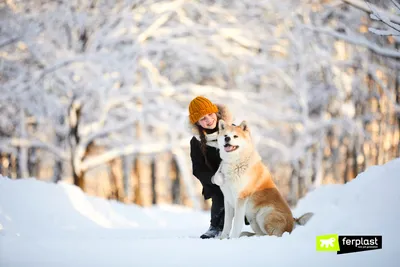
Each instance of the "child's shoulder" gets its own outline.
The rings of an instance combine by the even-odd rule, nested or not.
[[[198,145],[199,143],[200,145],[200,140],[197,140],[199,139],[195,136],[194,135],[191,139],[190,143],[193,145],[194,144]]]

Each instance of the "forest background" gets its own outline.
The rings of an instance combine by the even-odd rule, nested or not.
[[[276,184],[292,206],[308,192],[324,183],[347,183],[370,165],[383,164],[400,155],[399,133],[400,129],[400,4],[394,0],[362,1],[358,0],[240,1],[195,1],[74,0],[68,1],[28,0],[19,1],[7,0],[0,4],[0,174],[14,179],[31,177],[56,183],[60,181],[75,184],[88,194],[144,206],[171,203],[207,209],[210,204],[201,197],[201,184],[192,176],[189,152],[190,131],[187,126],[188,104],[196,95],[203,95],[218,103],[224,103],[232,110],[236,122],[248,121],[263,161],[271,168]]]

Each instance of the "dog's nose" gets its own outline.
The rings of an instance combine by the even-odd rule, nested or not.
[[[225,142],[228,142],[232,139],[228,136],[226,137],[225,138]]]

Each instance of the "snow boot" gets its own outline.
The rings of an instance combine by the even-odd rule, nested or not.
[[[211,225],[207,231],[199,237],[202,239],[207,239],[214,238],[220,236],[220,235],[222,231],[223,230],[219,228]]]

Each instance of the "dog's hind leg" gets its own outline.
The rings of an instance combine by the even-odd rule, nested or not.
[[[263,227],[265,231],[268,235],[274,235],[280,237],[282,236],[285,231],[287,227],[287,221],[285,216],[284,215],[277,212],[272,212],[266,216],[264,220],[264,224]]]
[[[264,235],[266,234],[261,230],[261,229],[257,221],[257,219],[256,221],[255,219],[251,221],[250,224],[250,225],[252,229],[255,233],[255,234],[259,236]]]

